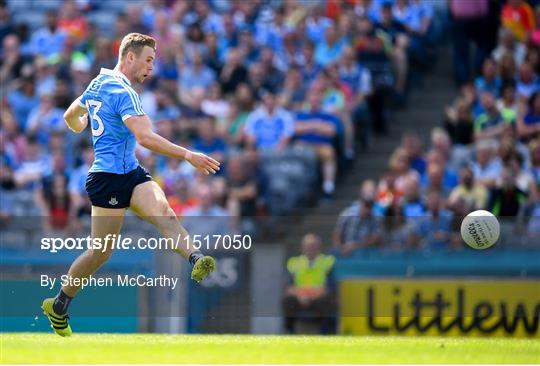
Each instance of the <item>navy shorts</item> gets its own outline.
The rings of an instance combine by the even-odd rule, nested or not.
[[[129,207],[133,191],[136,186],[145,182],[152,180],[151,176],[145,168],[139,166],[126,174],[119,174],[104,172],[90,172],[87,177],[85,186],[90,200],[93,206],[105,208],[125,208]]]

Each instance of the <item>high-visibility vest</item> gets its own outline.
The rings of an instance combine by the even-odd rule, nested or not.
[[[308,257],[304,255],[290,258],[287,263],[287,268],[293,277],[295,286],[301,288],[323,288],[325,285],[328,273],[330,272],[334,264],[335,260],[334,256],[321,254],[316,257],[311,266]]]

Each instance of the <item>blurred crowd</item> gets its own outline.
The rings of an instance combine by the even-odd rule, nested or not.
[[[422,0],[329,0],[325,1],[205,0],[182,1],[160,0],[113,2],[102,0],[53,0],[42,3],[36,1],[0,0],[0,189],[2,194],[0,221],[12,215],[43,215],[43,224],[49,230],[78,229],[78,218],[89,214],[90,206],[85,190],[86,173],[93,160],[90,133],[76,135],[66,130],[62,112],[85,88],[101,67],[112,68],[116,65],[119,42],[128,32],[142,32],[152,35],[158,42],[154,76],[144,85],[136,85],[145,111],[153,120],[156,131],[172,141],[210,155],[223,163],[224,168],[218,176],[209,178],[198,174],[188,163],[159,156],[141,147],[137,152],[138,158],[163,188],[178,215],[232,216],[234,226],[241,226],[241,218],[267,214],[267,181],[273,178],[260,171],[259,156],[267,151],[285,154],[293,145],[312,149],[320,164],[320,192],[326,199],[332,199],[337,174],[363,149],[369,147],[374,133],[385,133],[387,107],[404,107],[407,102],[408,83],[412,70],[422,68],[435,44],[434,11],[430,2]],[[395,189],[390,177],[403,186],[408,165],[400,160],[406,153],[401,151],[393,160],[392,171],[378,190],[379,194]],[[531,62],[530,73],[534,74],[534,66]]]
[[[379,181],[367,180],[360,187],[358,200],[343,212],[336,225],[334,236],[334,247],[344,255],[375,247],[382,247],[392,250],[429,249],[461,250],[464,245],[459,232],[462,217],[475,210],[484,209],[497,215],[502,225],[502,245],[513,247],[532,245],[538,247],[540,232],[540,8],[524,0],[507,0],[502,6],[499,2],[484,0],[469,1],[449,0],[449,10],[455,59],[456,82],[459,86],[455,101],[445,109],[443,122],[431,131],[429,146],[424,146],[416,132],[404,133],[401,143],[392,154],[385,174]],[[474,62],[470,62],[469,48],[474,44],[476,51]]]

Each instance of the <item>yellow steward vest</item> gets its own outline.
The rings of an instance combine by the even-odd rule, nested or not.
[[[293,257],[290,258],[287,263],[287,269],[293,276],[295,286],[301,288],[323,288],[325,285],[326,279],[334,264],[335,260],[334,256],[321,254],[314,259],[312,267],[309,264],[309,259],[304,255]]]

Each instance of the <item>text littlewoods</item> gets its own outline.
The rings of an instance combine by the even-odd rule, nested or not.
[[[444,297],[442,293],[437,293],[434,299],[424,299],[420,292],[416,292],[411,300],[395,302],[391,313],[392,323],[380,323],[376,320],[379,316],[375,299],[375,289],[369,288],[367,297],[368,305],[368,323],[371,330],[375,332],[388,332],[392,329],[402,333],[411,328],[423,333],[434,327],[439,333],[445,333],[455,328],[466,334],[476,329],[482,333],[489,334],[503,328],[507,334],[513,334],[521,323],[527,334],[532,335],[537,334],[540,317],[540,304],[535,305],[534,309],[527,309],[526,304],[520,303],[513,307],[504,302],[496,303],[486,301],[474,304],[471,316],[465,314],[465,298],[463,289],[458,289],[456,303],[453,304],[451,300]],[[405,318],[406,311],[401,305],[408,304],[412,310],[414,316]],[[457,311],[455,314],[448,314],[448,308],[455,307]],[[425,315],[427,310],[435,313],[430,316]],[[497,320],[493,320],[496,316]]]
[[[534,281],[518,280],[421,280],[352,280],[342,281],[340,289],[340,332],[350,334],[451,335],[465,335],[515,336],[530,337],[539,335],[540,315],[540,284]]]

